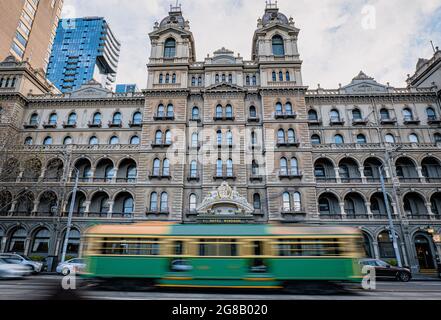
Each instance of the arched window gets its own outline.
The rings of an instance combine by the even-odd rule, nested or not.
[[[222,82],[226,82],[226,75],[224,74],[222,74]]]
[[[10,238],[8,246],[6,251],[9,252],[24,253],[27,234],[25,229],[21,228],[19,228],[14,231]]]
[[[216,165],[216,176],[218,177],[222,177],[223,175],[223,161],[220,159],[218,159]]]
[[[158,130],[157,130],[155,134],[155,144],[159,144],[158,145],[162,144],[162,131]]]
[[[226,136],[228,146],[232,146],[233,144],[233,135],[231,131],[229,131],[231,130],[227,131]]]
[[[49,117],[49,119],[48,124],[52,125],[56,125],[57,123],[57,115],[56,113],[52,113]]]
[[[192,120],[199,120],[200,118],[199,112],[199,108],[197,107],[193,107],[192,112]]]
[[[296,142],[295,135],[295,133],[293,129],[289,129],[288,132],[288,143],[292,144]]]
[[[24,145],[32,145],[33,144],[33,140],[32,137],[28,137],[26,138],[24,143],[26,144]]]
[[[169,212],[168,211],[168,193],[164,192],[161,195],[160,211],[163,213]]]
[[[202,86],[202,77],[198,77],[198,86]]]
[[[165,144],[170,145],[172,144],[172,132],[169,130],[167,130],[165,134]]]
[[[255,210],[260,210],[261,208],[261,199],[260,194],[256,193],[253,196],[253,206]]]
[[[226,107],[226,117],[228,118],[232,118],[233,116],[233,110],[232,106],[228,104]]]
[[[105,172],[105,179],[107,182],[112,180],[114,175],[114,169],[113,165],[108,165],[107,167],[106,165]]]
[[[73,143],[71,142],[73,142],[71,137],[70,136],[66,136],[68,137],[65,137],[63,141],[63,145],[69,145]]]
[[[159,176],[160,174],[160,163],[161,163],[159,159],[155,159],[153,163],[153,176]]]
[[[276,56],[281,56],[285,55],[284,43],[283,38],[279,35],[275,35],[272,39],[272,46],[273,54]]]
[[[133,145],[138,145],[140,144],[140,140],[139,136],[138,136],[134,135],[136,136],[132,136],[130,140],[130,144]]]
[[[259,168],[258,164],[254,159],[252,162],[252,174],[253,176],[257,176],[259,173]]]
[[[216,74],[215,77],[215,82],[218,83],[219,83],[219,74]]]
[[[166,76],[165,81],[166,84],[170,83],[170,76],[167,72]]]
[[[283,73],[281,70],[279,73],[279,81],[283,82],[281,81],[285,80],[283,78]]]
[[[384,108],[380,110],[380,114],[381,120],[388,120],[390,119],[390,115],[389,110],[388,110]]]
[[[99,125],[101,124],[101,120],[102,118],[101,113],[98,112],[94,114],[93,119],[93,124],[95,125]]]
[[[332,122],[339,122],[340,120],[340,115],[338,111],[334,109],[333,110],[332,109],[330,113],[331,121]]]
[[[49,249],[50,235],[49,231],[46,229],[40,229],[35,235],[33,241],[31,252],[36,253],[47,254]]]
[[[71,125],[75,125],[77,121],[77,117],[76,113],[70,113],[68,117],[68,121],[67,124],[73,126]]]
[[[330,214],[330,207],[329,200],[327,198],[323,197],[319,199],[319,210],[320,214]]]
[[[233,81],[233,79],[232,74],[229,74],[228,78],[228,82],[231,84]]]
[[[135,181],[137,177],[137,169],[136,165],[131,165],[127,168],[127,172],[126,177],[128,182],[135,182]]]
[[[292,158],[291,161],[291,175],[298,175],[299,172],[298,167],[298,160],[296,158]]]
[[[113,116],[112,123],[116,125],[120,125],[122,121],[122,116],[120,112],[115,112]]]
[[[189,201],[189,207],[190,211],[194,212],[195,210],[196,212],[197,204],[197,198],[195,194],[190,194]]]
[[[250,77],[248,74],[246,77],[246,85],[250,85]]]
[[[283,108],[281,103],[279,102],[277,103],[276,104],[276,115],[282,115],[283,113]]]
[[[167,117],[173,117],[174,115],[174,106],[171,104],[170,103],[167,107]]]
[[[49,136],[45,138],[43,142],[44,145],[52,145],[53,142],[52,137]]]
[[[217,105],[216,110],[216,117],[218,118],[222,118],[223,114],[223,109],[221,105]]]
[[[409,142],[412,143],[419,143],[419,139],[417,135],[413,133],[409,135]]]
[[[197,134],[196,132],[192,134],[191,146],[194,148],[197,148],[198,144],[198,132]]]
[[[168,159],[164,159],[163,164],[163,171],[162,175],[165,177],[171,176],[170,175],[170,161]]]
[[[164,47],[164,57],[167,58],[171,58],[175,57],[176,53],[176,43],[175,39],[172,38],[168,38],[165,42]]]
[[[355,109],[353,110],[352,111],[352,115],[354,120],[360,120],[362,119],[362,115],[360,110],[359,109]]]
[[[119,138],[116,136],[112,136],[110,139],[109,143],[111,144],[109,145],[114,145],[119,144]]]
[[[275,82],[277,81],[277,75],[275,71],[273,71],[272,74],[272,81]]]
[[[227,162],[227,175],[228,177],[232,177],[233,175],[233,161],[230,159],[228,159]]]
[[[281,175],[286,175],[284,176],[288,175],[287,159],[283,157],[283,158],[280,159],[280,171]]]
[[[291,210],[291,203],[290,194],[288,192],[284,192],[282,196],[282,210],[286,212]]]
[[[286,73],[286,81],[289,81],[287,82],[292,81],[290,79],[290,74],[288,70]]]
[[[99,142],[97,137],[96,136],[92,136],[89,140],[89,144],[92,145],[97,145]]]
[[[311,136],[311,143],[315,145],[321,144],[321,139],[319,135],[314,134],[314,135]]]
[[[153,212],[157,212],[158,210],[158,194],[156,192],[152,192],[150,196],[150,211]]]
[[[334,143],[337,144],[342,144],[344,143],[344,139],[343,136],[342,136],[338,134],[336,135],[335,135],[334,139]]]
[[[285,143],[285,131],[283,129],[279,129],[278,132],[278,143]]]
[[[253,87],[254,86],[258,85],[257,84],[257,79],[256,75],[253,75],[252,80]]]
[[[408,108],[404,108],[406,109],[403,109],[403,113],[404,121],[412,121],[413,119],[413,115],[412,111]]]
[[[250,106],[249,110],[250,116],[250,118],[256,118],[257,116],[257,112],[255,106]]]
[[[32,125],[38,125],[38,114],[34,113],[35,114],[32,114],[30,118],[30,122],[28,122]]]
[[[358,136],[357,134],[357,143],[360,144],[366,144],[367,142],[366,138],[363,134],[359,134]]]
[[[198,176],[197,161],[195,160],[193,160],[190,165],[190,177],[195,178]]]
[[[132,214],[134,209],[134,202],[132,197],[131,196],[126,198],[125,199],[123,203],[123,213],[126,214]]]
[[[220,146],[222,145],[222,134],[221,130],[218,130],[216,134],[217,134],[217,145]]]
[[[191,84],[192,86],[196,86],[196,78],[193,76],[191,80]]]
[[[163,76],[162,72],[159,76],[159,84],[162,84],[163,82]]]
[[[175,84],[176,82],[176,78],[177,80],[176,75],[177,74],[173,74],[172,77],[172,83]]]
[[[435,110],[431,107],[428,107],[426,110],[427,117],[429,121],[434,120],[436,120],[437,117],[436,116]]]
[[[317,121],[318,119],[318,115],[316,111],[314,110],[309,110],[308,113],[308,120],[313,121]]]
[[[251,134],[251,142],[253,146],[256,145],[257,145],[257,136],[255,132],[253,131]]]
[[[299,192],[295,192],[293,195],[294,203],[294,211],[297,212],[301,211],[302,209],[301,198],[301,194]]]
[[[395,143],[395,137],[391,134],[386,134],[385,137],[385,142],[388,143]]]
[[[285,111],[287,115],[292,115],[293,113],[292,104],[289,102],[288,101],[285,105]]]
[[[164,117],[165,115],[165,110],[164,105],[160,104],[158,107],[158,109],[157,116],[160,117]]]

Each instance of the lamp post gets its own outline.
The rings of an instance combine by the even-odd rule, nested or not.
[[[399,267],[402,267],[401,257],[396,234],[394,226],[388,198],[386,191],[384,178],[383,173],[384,163],[383,165],[379,167],[379,171],[381,183],[382,191],[388,217],[389,225],[390,232],[392,237],[393,245],[394,250],[397,261]],[[397,206],[399,205],[398,203]]]
[[[79,170],[75,167],[74,166],[75,176],[75,182],[73,190],[72,195],[69,211],[65,239],[63,246],[62,257],[61,262],[65,262],[66,253],[68,244],[70,231],[72,226],[72,220],[73,212],[75,204],[79,178]]]

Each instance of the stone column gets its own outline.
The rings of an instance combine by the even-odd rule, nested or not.
[[[84,216],[87,217],[89,213],[90,209],[91,201],[86,201],[84,202],[85,206]]]
[[[430,202],[428,203],[425,204],[425,205],[427,209],[427,212],[430,217],[433,217],[434,215],[432,211],[432,206]]]
[[[360,176],[362,180],[362,183],[365,183],[363,184],[367,183],[367,180],[364,173],[364,167],[362,166],[360,167],[359,168]]]
[[[32,211],[32,215],[33,214],[35,215],[38,211],[39,201],[37,200],[32,203],[34,203],[34,207]]]
[[[28,256],[31,250],[30,249],[31,240],[28,236],[25,241],[24,251],[24,255],[27,256]]]
[[[40,176],[38,180],[39,181],[43,181],[43,180],[45,176],[46,171],[46,167],[42,167]]]
[[[404,241],[400,241],[400,247],[403,265],[404,266],[409,266],[409,263],[408,258],[406,253]]]
[[[335,173],[335,177],[337,181],[337,183],[341,183],[341,180],[339,172],[339,167],[335,167],[334,169]]]
[[[418,177],[419,177],[421,182],[425,183],[426,181],[425,177],[424,176],[422,173],[422,167],[417,166],[419,167],[417,167]]]
[[[21,182],[23,175],[24,172],[22,171],[20,171],[17,177],[16,182]]]
[[[109,218],[113,217],[112,216],[113,211],[114,201],[110,201],[108,202],[109,206],[109,210],[107,216]]]
[[[6,251],[6,245],[7,239],[5,235],[2,239],[2,241],[0,243],[0,252],[2,252],[2,253]]]
[[[392,213],[392,217],[394,216],[398,216],[397,204],[394,202],[391,203],[391,204],[393,212]],[[405,215],[404,211],[403,214],[404,215]]]
[[[344,209],[345,203],[343,202],[341,202],[339,203],[340,207],[341,214],[343,219],[346,219],[346,215],[345,208]]]
[[[17,201],[15,200],[11,203],[11,207],[9,211],[9,216],[13,216],[14,211],[15,213],[16,204],[17,206]]]
[[[368,219],[373,219],[373,214],[371,210],[371,203],[369,202],[365,202],[365,205],[368,217],[370,218]]]
[[[378,242],[374,240],[372,243],[374,251],[374,256],[376,259],[380,259],[379,249]]]
[[[390,179],[392,175],[391,174],[391,168],[387,167],[389,166],[384,166],[385,177],[386,179]]]
[[[118,168],[114,168],[113,170],[114,170],[112,179],[112,183],[116,183],[117,181]]]

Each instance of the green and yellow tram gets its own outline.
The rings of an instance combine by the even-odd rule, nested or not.
[[[228,288],[281,288],[299,281],[316,281],[361,282],[361,277],[358,261],[362,254],[362,235],[358,229],[342,227],[269,225],[213,225],[209,224],[201,225],[156,222],[127,225],[100,225],[90,228],[85,236],[86,243],[84,256],[87,260],[87,270],[81,275],[87,279],[104,280],[134,280],[160,287],[205,287]]]

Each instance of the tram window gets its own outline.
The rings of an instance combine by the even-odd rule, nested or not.
[[[199,256],[238,256],[237,245],[234,240],[222,240],[215,239],[207,241],[202,238],[199,242]]]
[[[279,239],[278,248],[279,256],[337,256],[341,254],[338,239]]]
[[[101,252],[105,255],[160,255],[158,239],[143,239],[139,238],[135,239],[113,238],[104,238],[103,240]]]
[[[183,242],[181,241],[175,241],[174,244],[174,252],[173,250],[174,255],[182,255],[183,253]]]

